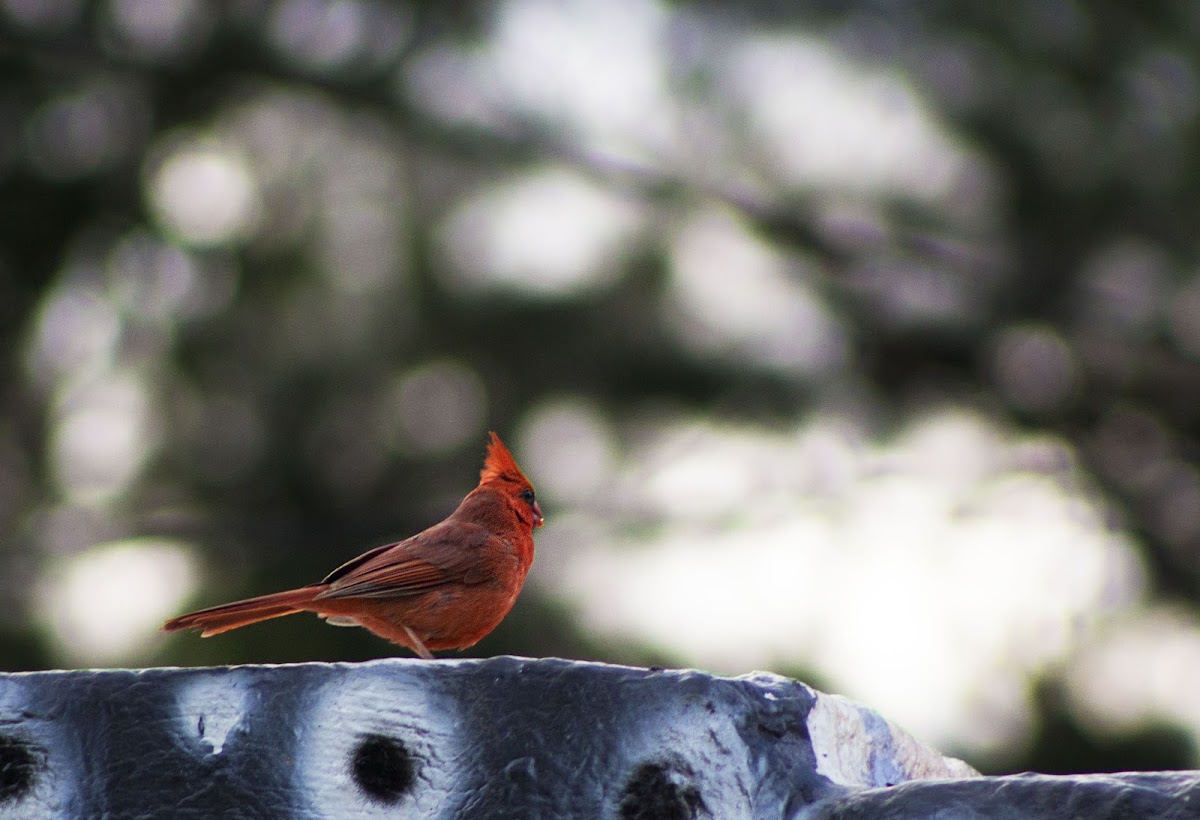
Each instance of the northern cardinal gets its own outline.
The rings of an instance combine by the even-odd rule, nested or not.
[[[511,610],[534,557],[533,528],[543,525],[543,516],[531,486],[498,436],[492,432],[480,481],[447,519],[405,540],[375,548],[340,566],[317,584],[213,607],[168,620],[161,629],[168,631],[196,628],[206,637],[268,619],[310,610],[334,626],[361,626],[394,643],[407,647],[423,658],[432,659],[431,650],[469,648],[494,629]]]

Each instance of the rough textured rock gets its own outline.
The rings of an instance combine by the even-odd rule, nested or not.
[[[862,820],[869,818],[912,820],[928,818],[969,820],[1087,820],[1111,818],[1125,820],[1193,820],[1200,817],[1200,772],[1190,771],[1061,777],[1032,774],[1003,777],[983,777],[953,781],[912,781],[893,788],[863,790],[825,801],[801,815],[805,820]]]
[[[500,658],[483,661],[388,660],[358,665],[334,664],[0,674],[0,817],[227,817],[664,818],[773,818],[986,816],[1058,817],[1044,811],[1071,804],[1087,817],[1186,816],[1197,793],[1196,776],[1131,775],[1120,778],[978,778],[970,768],[926,748],[867,709],[772,674],[725,679],[690,671],[659,671],[552,660]]]

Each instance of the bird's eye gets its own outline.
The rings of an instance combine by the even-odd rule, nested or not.
[[[519,494],[520,498],[528,503],[532,504],[535,498],[534,491],[530,488],[524,488]]]

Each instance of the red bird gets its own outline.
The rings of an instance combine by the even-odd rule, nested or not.
[[[447,519],[405,540],[375,548],[337,568],[317,584],[209,608],[168,620],[162,630],[198,629],[206,637],[268,619],[310,610],[334,626],[360,626],[394,643],[407,647],[423,658],[432,659],[431,650],[469,648],[494,629],[511,610],[534,558],[533,528],[543,525],[543,516],[531,486],[498,436],[493,432],[478,485]]]

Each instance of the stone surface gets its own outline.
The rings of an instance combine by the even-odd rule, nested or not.
[[[1096,778],[981,778],[965,765],[923,746],[870,710],[766,673],[728,680],[692,671],[660,671],[563,661],[498,658],[480,661],[390,659],[370,663],[0,674],[0,817],[222,817],[667,818],[755,818],[1063,816],[1025,812],[1026,807],[1078,805],[1091,817],[1186,815],[1196,791],[1195,774]]]
[[[800,815],[805,820],[864,820],[883,817],[889,820],[986,820],[1193,820],[1200,817],[1200,771],[1179,772],[1127,773],[1111,775],[1055,776],[1028,774],[1005,777],[983,777],[951,781],[911,781],[893,788],[862,790],[827,800]]]

